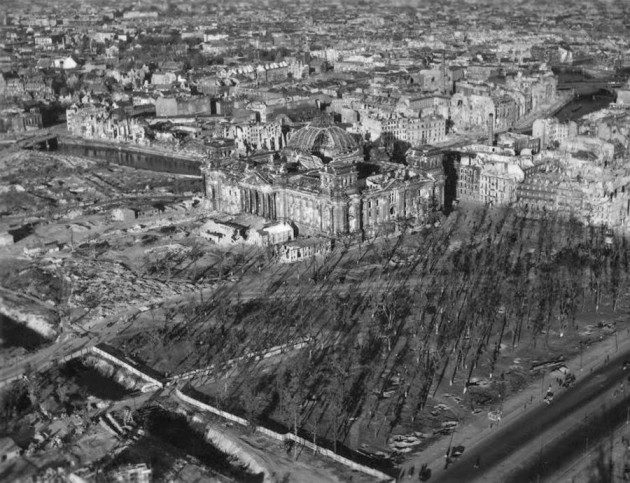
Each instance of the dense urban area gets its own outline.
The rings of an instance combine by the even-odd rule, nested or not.
[[[630,2],[608,0],[309,1],[305,0],[220,1],[1,0],[0,17],[0,481],[49,482],[211,481],[216,482],[539,481],[630,482],[630,215]]]

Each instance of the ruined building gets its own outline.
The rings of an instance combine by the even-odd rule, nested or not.
[[[559,143],[565,139],[577,135],[578,130],[575,122],[562,123],[556,118],[545,118],[535,120],[532,127],[532,136],[536,138],[540,139],[541,149],[546,149],[555,143]]]
[[[8,109],[0,111],[0,133],[17,133],[41,129],[43,125],[41,112],[37,108],[33,108],[26,112],[18,109]]]
[[[624,168],[612,168],[604,162],[596,163],[592,158],[582,159],[563,150],[563,152],[548,152],[538,156],[535,161],[537,168],[527,172],[524,182],[518,186],[516,207],[523,210],[528,216],[538,217],[552,214],[561,218],[574,218],[586,224],[604,226],[627,233],[630,223],[630,178]]]
[[[472,145],[461,149],[460,163],[458,163],[457,200],[477,202],[492,205],[508,205],[515,202],[517,198],[517,187],[525,178],[524,170],[532,165],[530,156],[516,156],[513,150],[479,145]]]
[[[150,143],[146,133],[144,122],[137,118],[128,117],[122,109],[112,110],[105,107],[78,107],[74,105],[66,111],[68,131],[73,135],[89,139],[123,142],[128,142],[142,145]]]
[[[406,166],[386,162],[368,163],[363,160],[360,147],[351,134],[334,125],[330,119],[323,117],[317,119],[291,136],[281,156],[269,156],[266,162],[211,159],[203,169],[206,187],[206,195],[214,209],[232,214],[252,213],[270,220],[289,222],[297,228],[299,234],[319,234],[333,237],[346,235],[371,236],[394,231],[402,224],[423,223],[432,211],[442,209],[444,179]]]

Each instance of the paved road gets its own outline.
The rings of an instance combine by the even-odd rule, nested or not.
[[[523,460],[521,464],[513,464],[506,478],[500,480],[509,483],[516,483],[526,481],[561,481],[562,469],[575,460],[584,458],[585,453],[600,441],[608,443],[615,429],[626,422],[630,393],[625,397],[611,397],[610,390],[605,394],[608,404],[598,407],[597,402],[589,408],[588,415],[580,414],[560,437],[550,441],[543,437],[539,443],[534,443],[534,447],[529,449],[529,458]],[[585,462],[588,468],[595,455],[590,455]]]
[[[608,454],[612,455],[613,466],[613,481],[623,481],[623,476],[625,465],[627,460],[628,444],[626,441],[630,435],[630,426],[627,422],[627,407],[625,408],[622,423],[608,432],[608,437],[604,438],[599,444],[586,444],[584,439],[577,443],[584,448],[584,453],[579,455],[571,464],[560,470],[554,473],[553,478],[555,482],[561,482],[572,483],[582,481],[587,474],[592,470],[593,460],[596,459],[602,449]],[[626,405],[630,402],[625,400]]]
[[[581,437],[581,433],[570,432],[564,433],[567,422],[574,426],[579,426],[583,418],[573,416],[588,404],[607,408],[601,418],[612,416],[615,421],[623,404],[618,401],[606,406],[610,401],[610,390],[624,381],[628,373],[622,370],[622,361],[630,357],[630,351],[626,351],[611,359],[609,364],[594,371],[582,379],[571,389],[562,393],[548,406],[544,403],[503,427],[492,434],[475,447],[468,450],[446,469],[435,474],[431,481],[440,482],[483,481],[528,481],[532,478],[547,476],[560,467],[561,460],[567,462],[585,448],[581,445],[570,444]],[[540,447],[535,444],[544,431],[544,439],[556,438],[547,457],[543,457],[542,464],[536,457],[536,451],[522,459],[522,466],[496,480],[498,466],[525,446]],[[453,440],[453,445],[457,445],[457,434]],[[481,465],[478,469],[473,468],[477,462]],[[630,390],[625,391],[630,397]]]

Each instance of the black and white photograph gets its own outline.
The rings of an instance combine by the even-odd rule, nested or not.
[[[0,0],[0,483],[180,483],[614,483],[630,481],[630,0]]]

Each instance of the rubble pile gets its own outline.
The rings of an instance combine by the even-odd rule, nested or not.
[[[153,301],[176,296],[194,290],[194,285],[176,280],[165,282],[141,276],[122,263],[97,260],[65,260],[62,269],[69,280],[72,288],[72,293],[68,301],[69,307],[99,307],[101,317],[105,317],[121,311],[123,307],[136,307]]]

